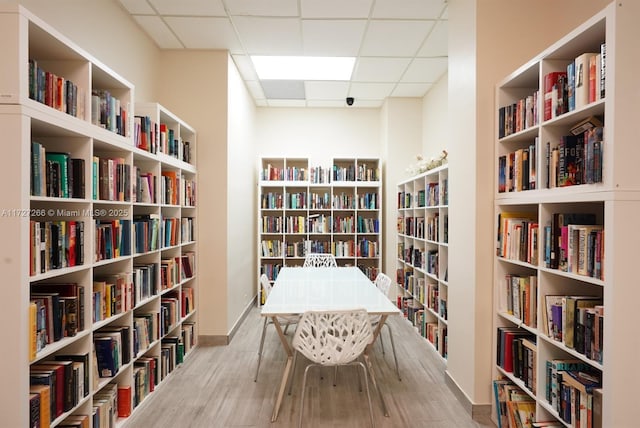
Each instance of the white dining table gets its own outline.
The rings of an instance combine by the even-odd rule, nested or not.
[[[287,354],[287,359],[272,416],[273,423],[277,420],[292,365],[294,353],[278,320],[278,316],[301,314],[307,311],[323,311],[357,309],[362,308],[372,315],[380,315],[381,319],[373,333],[374,339],[363,354],[370,378],[379,396],[385,416],[388,416],[386,404],[377,382],[369,356],[369,352],[388,316],[400,314],[400,311],[394,303],[376,287],[372,281],[357,267],[283,267],[280,271],[269,295],[261,311],[262,316],[271,318],[280,338],[281,343]]]

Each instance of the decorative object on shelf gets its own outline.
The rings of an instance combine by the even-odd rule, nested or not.
[[[406,171],[412,176],[414,176],[425,172],[438,167],[448,162],[447,158],[448,154],[447,150],[442,150],[441,155],[437,158],[424,159],[422,155],[418,154],[416,157],[417,163],[408,167]]]

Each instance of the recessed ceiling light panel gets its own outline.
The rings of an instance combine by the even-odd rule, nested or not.
[[[257,74],[260,80],[350,80],[355,62],[355,58],[351,57],[311,57],[289,56],[251,56]]]

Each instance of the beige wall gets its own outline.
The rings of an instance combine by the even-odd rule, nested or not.
[[[198,277],[198,334],[204,336],[225,336],[229,333],[227,300],[229,291],[227,287],[227,232],[228,218],[227,214],[228,180],[227,169],[228,143],[228,96],[227,87],[229,58],[226,51],[193,51],[174,50],[162,52],[159,73],[158,101],[197,130],[198,201],[198,216],[197,220],[199,263],[197,267]]]

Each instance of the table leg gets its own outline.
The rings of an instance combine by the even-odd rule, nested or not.
[[[377,382],[374,372],[372,364],[370,360],[369,353],[378,337],[385,322],[388,315],[382,315],[380,321],[376,327],[373,333],[373,339],[371,343],[367,347],[363,355],[365,361],[369,376],[375,388],[378,393],[379,397],[382,407],[384,416],[388,417],[389,413],[381,390]]]
[[[273,323],[280,338],[283,347],[287,355],[287,361],[284,370],[278,394],[274,407],[271,420],[274,423],[277,419],[282,402],[292,364],[293,356],[292,350],[284,334],[282,327],[278,321],[277,317],[272,317]]]

